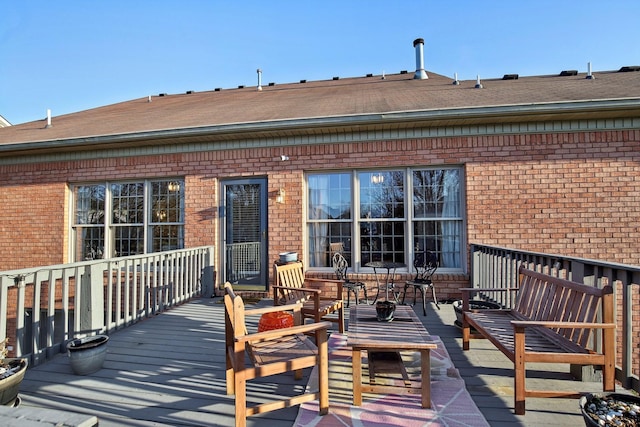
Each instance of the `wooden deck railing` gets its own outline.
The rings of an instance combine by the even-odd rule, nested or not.
[[[473,244],[470,251],[471,267],[470,275],[472,286],[477,288],[508,287],[516,287],[518,282],[518,267],[523,264],[530,269],[554,276],[566,278],[578,282],[599,287],[609,284],[613,285],[615,297],[615,316],[617,325],[616,336],[616,379],[626,388],[640,392],[640,267],[565,256],[531,252]],[[507,307],[512,307],[514,294],[504,297],[490,291],[482,294],[485,299],[497,302]]]
[[[71,339],[99,333],[106,333],[129,325],[203,293],[213,293],[213,246],[201,247],[141,255],[48,266],[0,272],[0,340],[9,337],[10,356],[15,357],[27,357],[31,365],[37,365],[66,349],[65,344]]]

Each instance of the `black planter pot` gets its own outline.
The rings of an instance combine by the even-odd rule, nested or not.
[[[602,412],[604,417],[606,412],[610,414],[617,413],[621,415],[614,415],[614,421],[613,419],[603,425],[619,425],[614,423],[619,420],[623,426],[633,425],[640,425],[640,413],[637,409],[640,405],[640,397],[626,394],[614,393],[595,393],[582,396],[579,401],[581,412],[587,427],[597,427],[601,426],[600,419],[597,412]],[[629,407],[635,405],[635,411],[632,412],[625,408],[618,407],[618,403],[624,403],[624,406]]]
[[[376,313],[378,321],[384,321],[388,322],[393,320],[394,314],[396,307],[396,303],[389,301],[378,301],[376,304]]]
[[[470,309],[498,309],[503,308],[498,304],[493,302],[476,300],[469,301],[470,305]],[[453,302],[453,307],[456,315],[456,319],[455,323],[457,327],[462,327],[463,314],[462,307],[462,300],[457,300]]]

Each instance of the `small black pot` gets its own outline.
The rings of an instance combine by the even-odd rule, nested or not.
[[[378,321],[385,321],[387,322],[393,320],[394,314],[396,307],[396,303],[389,301],[378,301],[376,304],[376,313]]]

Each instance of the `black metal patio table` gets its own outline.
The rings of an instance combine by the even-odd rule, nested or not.
[[[395,301],[398,302],[399,293],[395,289],[395,273],[397,268],[403,268],[407,266],[403,263],[390,261],[373,261],[365,264],[365,267],[370,267],[374,269],[374,274],[376,278],[377,290],[376,296],[373,302],[377,301],[380,294],[381,286],[384,286],[385,292],[385,299],[388,300],[389,296],[389,290],[391,290]],[[381,283],[379,278],[378,269],[386,269],[386,273],[384,283]]]

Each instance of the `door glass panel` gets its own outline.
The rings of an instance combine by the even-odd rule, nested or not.
[[[225,203],[225,280],[237,285],[254,285],[267,288],[265,237],[266,223],[264,209],[266,205],[265,186],[263,182],[250,183],[224,184]]]

